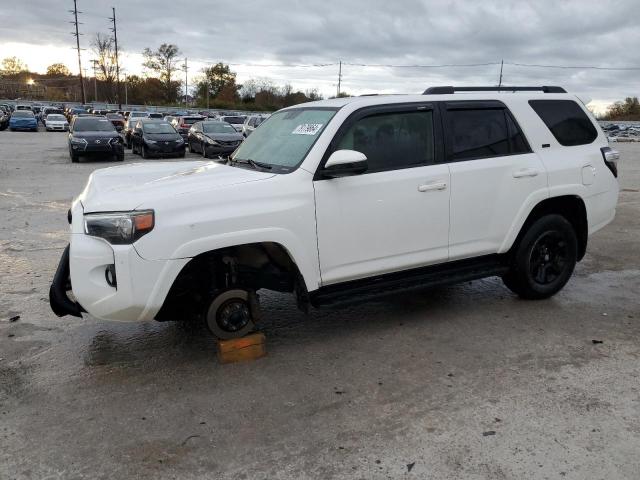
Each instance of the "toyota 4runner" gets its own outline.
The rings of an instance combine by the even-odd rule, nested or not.
[[[68,212],[72,240],[64,252],[50,289],[50,303],[55,314],[80,316],[85,312],[102,319],[128,321],[197,319],[221,339],[241,336],[253,329],[259,310],[257,291],[263,289],[294,293],[300,308],[344,302],[404,289],[453,283],[499,275],[509,289],[525,299],[546,299],[562,289],[585,254],[588,237],[613,219],[618,196],[617,153],[608,146],[607,139],[582,102],[559,87],[431,87],[423,95],[375,96],[333,99],[289,107],[275,113],[241,144],[226,164],[203,161],[135,164],[96,170]]]

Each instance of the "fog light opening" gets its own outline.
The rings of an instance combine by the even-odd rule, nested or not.
[[[108,285],[114,288],[117,288],[117,281],[115,265],[111,264],[106,267],[105,272],[105,278]]]

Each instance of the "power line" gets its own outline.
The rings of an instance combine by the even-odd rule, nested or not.
[[[514,66],[527,67],[539,68],[560,69],[574,69],[585,70],[589,69],[593,70],[626,71],[636,71],[640,70],[640,67],[633,66],[627,67],[614,67],[592,66],[584,66],[556,65],[531,64],[519,63],[503,62],[506,64]]]
[[[344,65],[366,67],[375,67],[398,68],[436,68],[459,67],[468,67],[491,66],[500,65],[500,62],[471,63],[469,64],[375,64],[355,63],[343,62]]]

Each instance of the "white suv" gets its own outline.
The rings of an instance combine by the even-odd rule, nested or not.
[[[235,151],[227,165],[205,161],[137,164],[96,170],[69,211],[71,241],[60,262],[50,292],[52,309],[57,315],[89,313],[97,318],[127,321],[200,319],[218,337],[229,338],[249,333],[258,317],[258,289],[293,292],[302,309],[415,287],[446,284],[499,275],[510,289],[528,300],[546,298],[558,292],[570,278],[576,262],[584,257],[588,237],[613,219],[618,196],[617,152],[609,148],[605,135],[582,103],[559,87],[452,88],[435,86],[422,95],[343,98],[303,104],[277,111]]]

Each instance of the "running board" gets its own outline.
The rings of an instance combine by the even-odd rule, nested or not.
[[[429,288],[454,284],[483,278],[491,276],[501,276],[509,270],[506,256],[494,254],[475,258],[456,261],[414,269],[324,286],[313,292],[309,292],[310,302],[315,307],[348,304],[367,300],[374,296],[376,297],[388,295],[401,291]]]

